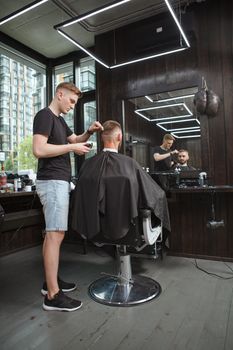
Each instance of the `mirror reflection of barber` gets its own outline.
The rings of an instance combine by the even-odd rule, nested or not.
[[[155,171],[166,171],[171,169],[174,164],[174,162],[172,158],[173,155],[177,155],[179,151],[175,150],[171,150],[171,146],[172,147],[175,140],[175,138],[170,134],[165,134],[163,138],[163,141],[161,146],[156,146],[155,148],[155,152],[153,156],[155,161]]]

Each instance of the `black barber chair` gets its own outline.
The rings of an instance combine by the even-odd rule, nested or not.
[[[127,251],[127,246],[134,247],[138,250],[144,249],[146,245],[152,245],[159,239],[161,239],[162,231],[162,226],[157,223],[155,227],[152,227],[151,220],[151,216],[152,214],[150,210],[141,210],[140,215],[131,223],[130,228],[127,233],[123,238],[116,240],[108,239],[101,234],[101,232],[94,238],[94,243],[99,246],[107,244],[114,245],[116,246],[116,251],[118,267],[118,273],[116,276],[112,275],[106,275],[92,283],[89,288],[89,293],[92,299],[97,302],[111,306],[131,306],[140,304],[151,300],[159,296],[161,292],[161,288],[160,284],[151,278],[144,276],[136,275],[132,275],[130,255]]]

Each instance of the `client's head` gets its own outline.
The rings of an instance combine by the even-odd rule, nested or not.
[[[189,154],[187,150],[183,149],[179,150],[178,156],[178,160],[179,164],[183,165],[187,165],[187,163],[189,159]]]
[[[117,121],[111,120],[109,120],[103,123],[103,130],[101,133],[101,139],[105,148],[114,148],[118,150],[120,149],[122,141],[122,131],[121,126]]]

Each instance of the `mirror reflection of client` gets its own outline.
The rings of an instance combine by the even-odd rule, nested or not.
[[[155,147],[155,152],[153,156],[155,160],[155,171],[166,171],[171,169],[174,164],[173,160],[172,159],[172,155],[178,154],[178,152],[176,149],[172,151],[171,152],[171,148],[175,140],[175,138],[170,134],[165,134],[163,138],[163,142],[161,146],[159,146]]]
[[[188,164],[189,158],[189,154],[187,150],[183,149],[179,150],[177,158],[178,158],[178,160],[177,164],[174,165],[174,169],[178,169],[178,167],[181,171],[196,170],[196,169]]]

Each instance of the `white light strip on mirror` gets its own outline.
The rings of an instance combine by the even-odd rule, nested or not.
[[[168,0],[164,0],[174,20],[177,26],[178,27],[183,38],[184,39],[187,46],[188,47],[190,47],[190,44],[180,24],[173,9],[172,8]]]
[[[169,120],[165,122],[161,122],[156,124],[157,125],[161,125],[173,123],[179,123],[193,121],[197,121],[197,119],[195,118],[190,118],[186,119],[174,121],[175,120]]]
[[[170,101],[181,99],[194,97],[195,95],[196,94],[192,94],[188,95],[180,96],[168,98],[156,100],[151,100],[156,103],[160,103]]]
[[[97,9],[86,14],[80,16],[72,21],[72,20],[69,21],[62,25],[62,24],[59,26],[64,28],[69,26],[75,23],[83,21],[83,20],[98,14],[99,13],[109,10],[115,7],[119,6],[123,4],[132,1],[130,0],[123,0],[121,1],[112,3],[112,4],[104,6],[104,7],[97,8]]]
[[[148,96],[146,94],[145,98],[149,100],[149,101],[153,103],[153,99],[152,99]]]
[[[170,134],[176,138],[182,139],[185,138],[198,138],[202,136],[200,134],[196,135],[191,135],[183,136],[179,136],[174,133],[172,133]]]
[[[151,120],[150,119],[139,112],[137,111],[134,112],[143,118],[150,122]]]
[[[139,112],[144,111],[158,109],[160,109],[174,107],[182,106],[186,108],[188,107],[184,104],[186,103],[181,102],[183,103],[175,103],[167,105],[163,105],[159,106],[148,107],[140,109],[134,110],[136,111],[134,112],[139,111]],[[191,111],[190,114],[192,114]]]
[[[195,132],[200,131],[200,127],[199,129],[195,129],[187,130],[176,131],[175,134],[190,133],[191,133]]]
[[[183,131],[194,130],[200,130],[200,126],[195,126],[193,127],[188,127],[182,128],[170,129],[168,130],[173,132],[178,131],[180,131],[183,130],[181,131],[185,130]]]
[[[182,132],[188,132],[188,131],[192,132],[196,131],[200,131],[200,126],[196,127],[195,126],[183,128],[171,129],[169,129],[165,127],[162,125],[160,124],[162,123],[160,123],[156,124],[156,125],[161,128],[167,132],[177,132],[178,134],[179,130],[185,130]],[[192,131],[193,130],[195,131]]]
[[[19,16],[39,6],[48,1],[49,0],[43,0],[39,1],[35,1],[30,4],[27,5],[18,10],[14,11],[13,13],[6,16],[1,19],[0,20],[0,25],[2,25],[9,21],[10,21]]]
[[[191,118],[188,118],[194,115],[192,113],[191,115],[189,114],[186,115],[182,115],[171,117],[158,118],[154,119],[150,119],[151,122],[155,121],[159,121],[170,120],[175,122],[175,119],[187,118],[188,121]]]

